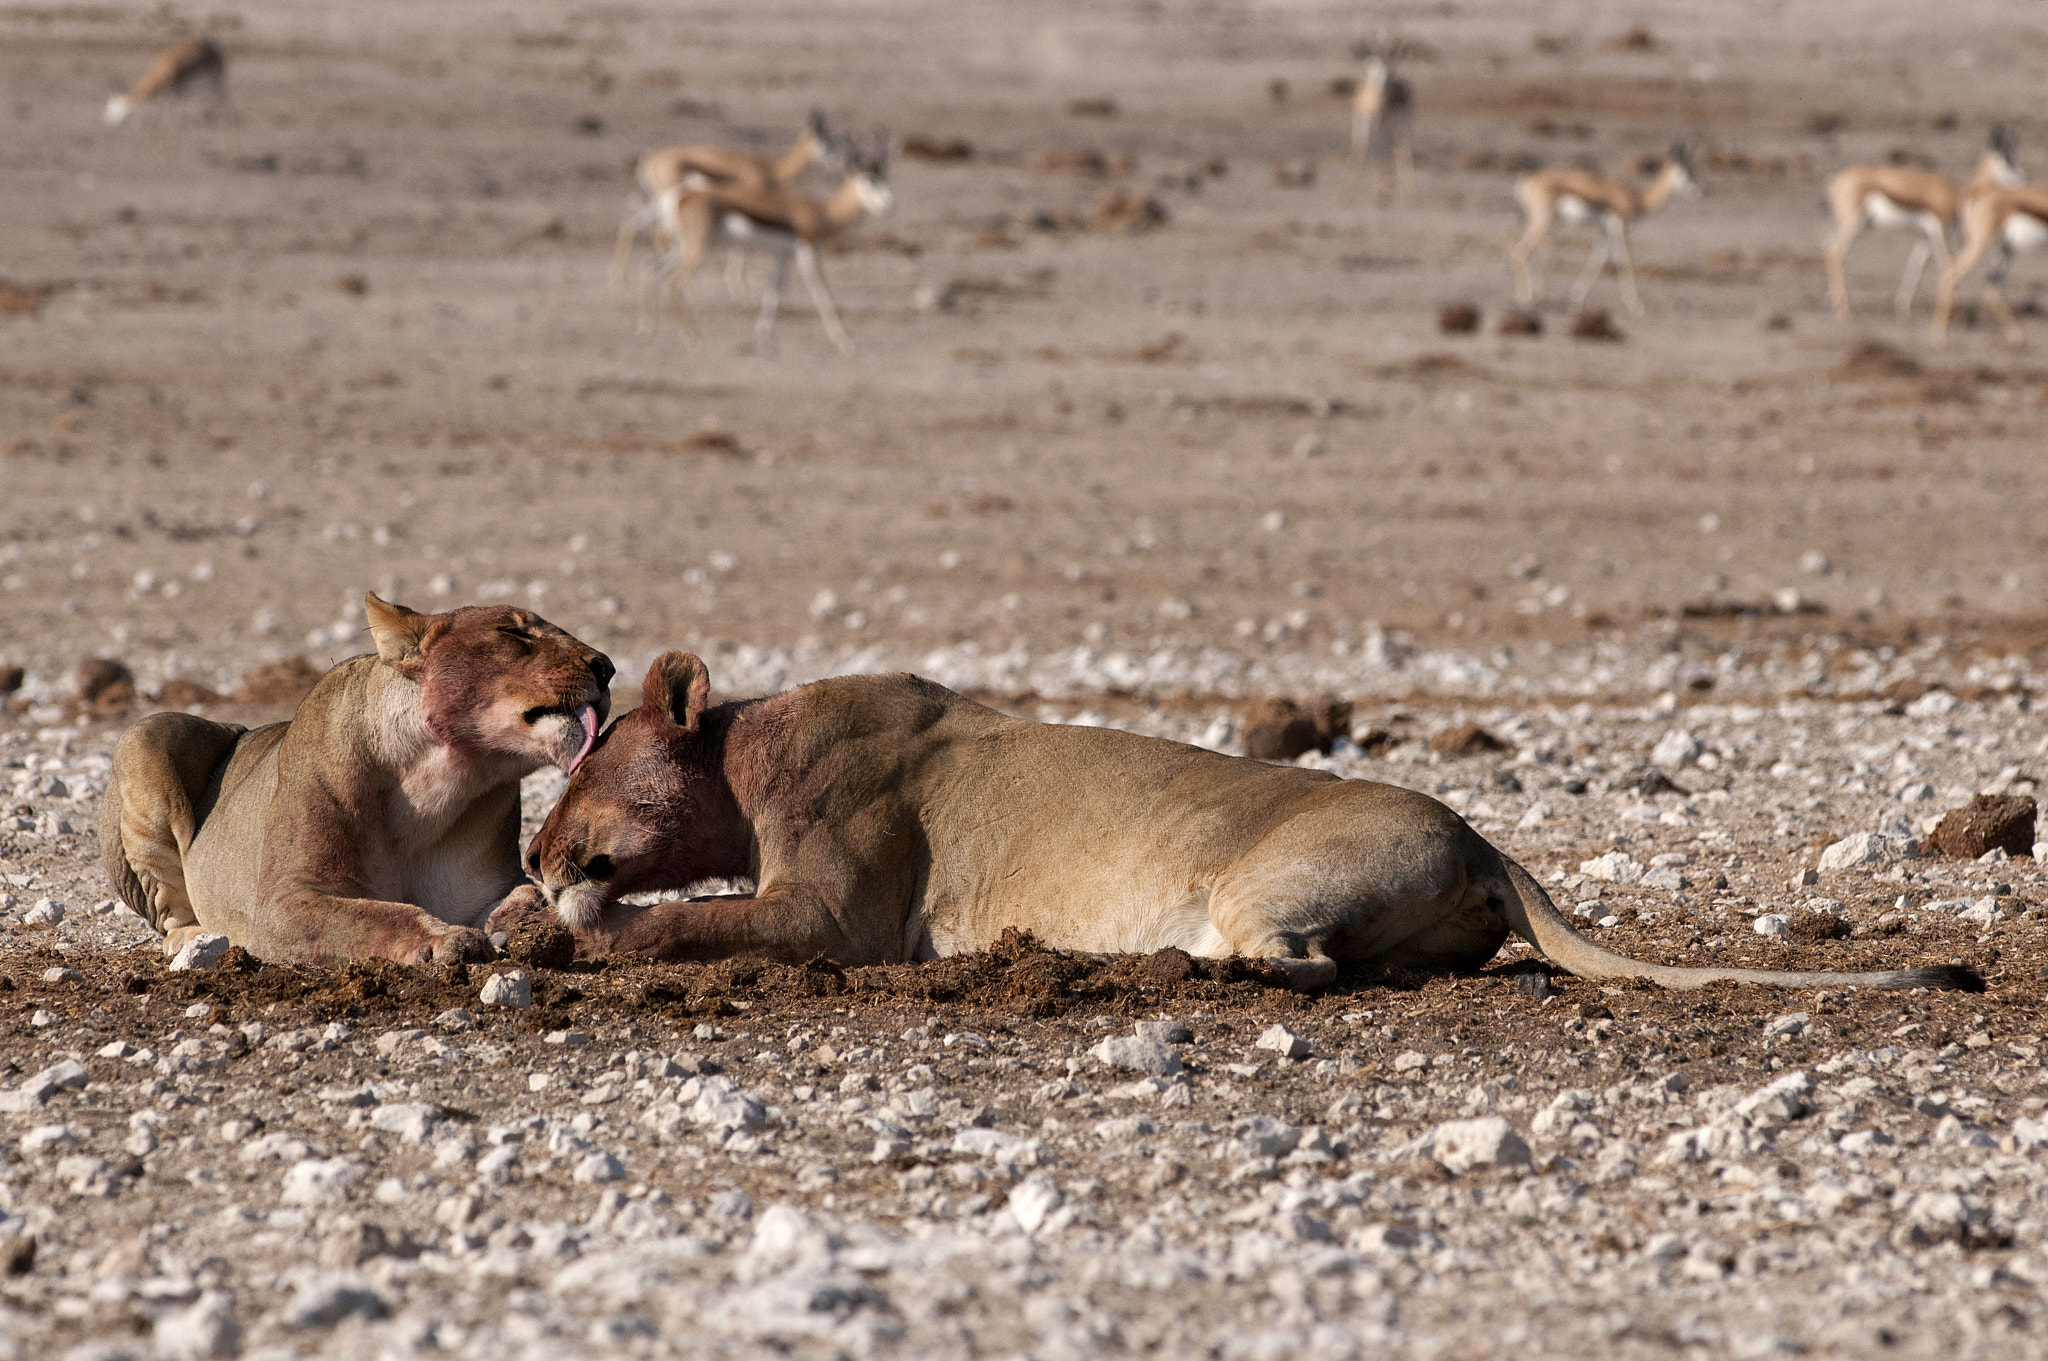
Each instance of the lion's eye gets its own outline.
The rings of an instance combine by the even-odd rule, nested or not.
[[[523,643],[530,643],[535,641],[534,635],[521,627],[515,626],[500,626],[498,632]]]

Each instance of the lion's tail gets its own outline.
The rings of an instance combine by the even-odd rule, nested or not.
[[[99,819],[99,834],[104,864],[112,887],[128,906],[162,934],[198,922],[186,888],[183,861],[203,818],[206,795],[216,773],[229,758],[246,729],[167,710],[128,727],[118,741]]]
[[[1579,977],[1594,981],[1641,979],[1672,989],[1690,990],[1718,981],[1747,982],[1794,988],[1817,988],[1855,986],[1888,989],[1923,988],[1983,992],[1986,984],[1976,972],[1965,967],[1945,966],[1867,973],[1782,971],[1735,968],[1693,968],[1666,966],[1638,961],[1602,947],[1578,933],[1555,906],[1545,890],[1520,865],[1503,855],[1502,860],[1514,890],[1505,900],[1510,927],[1553,962]]]

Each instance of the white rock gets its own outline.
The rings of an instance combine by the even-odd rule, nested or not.
[[[1426,1068],[1429,1061],[1427,1056],[1418,1051],[1403,1051],[1395,1058],[1393,1066],[1396,1073],[1412,1071]]]
[[[1254,1048],[1273,1051],[1284,1057],[1294,1059],[1303,1058],[1310,1054],[1311,1048],[1309,1041],[1283,1024],[1276,1023],[1267,1029],[1256,1041]]]
[[[1862,832],[1853,834],[1828,846],[1821,854],[1818,867],[1824,872],[1837,872],[1853,868],[1885,866],[1902,859],[1910,858],[1917,852],[1917,843],[1909,836]]]
[[[204,970],[214,967],[229,950],[231,942],[226,935],[215,933],[202,933],[189,939],[180,948],[168,967],[171,971]]]
[[[580,1183],[599,1183],[623,1180],[626,1174],[624,1166],[611,1154],[602,1150],[595,1150],[578,1162],[572,1174],[573,1180]]]
[[[1790,924],[1790,919],[1786,914],[1770,913],[1760,915],[1752,922],[1752,930],[1759,935],[1781,937],[1787,934]]]
[[[1034,1166],[1040,1162],[1046,1150],[1039,1140],[992,1129],[969,1127],[956,1132],[952,1145],[952,1151],[1001,1163]]]
[[[1614,851],[1583,861],[1579,867],[1579,872],[1586,877],[1597,881],[1626,884],[1638,882],[1644,877],[1645,867],[1633,857],[1623,851]]]
[[[699,1092],[688,1114],[694,1123],[722,1131],[759,1129],[767,1123],[766,1105],[758,1099],[737,1089],[729,1078],[715,1076],[699,1080]]]
[[[232,1296],[225,1292],[215,1290],[203,1292],[192,1305],[160,1315],[154,1327],[152,1340],[156,1353],[167,1361],[208,1361],[236,1356],[240,1350],[241,1330],[234,1313]]]
[[[1675,729],[1669,732],[1654,745],[1650,754],[1651,763],[1661,767],[1676,769],[1695,762],[1704,752],[1704,745],[1689,733]]]
[[[1795,1071],[1779,1078],[1736,1102],[1733,1111],[1754,1124],[1773,1125],[1786,1123],[1803,1117],[1810,1110],[1805,1099],[1814,1089],[1814,1083],[1804,1071]]]
[[[1248,1119],[1237,1134],[1243,1156],[1255,1158],[1264,1157],[1282,1157],[1292,1152],[1299,1146],[1303,1132],[1299,1127],[1267,1116],[1259,1115]]]
[[[23,915],[22,921],[27,925],[55,925],[61,923],[65,916],[65,908],[59,901],[49,898],[42,898],[32,905]]]
[[[1456,1176],[1475,1169],[1531,1165],[1532,1159],[1527,1144],[1504,1117],[1488,1116],[1447,1122],[1436,1127],[1428,1137],[1431,1157]]]
[[[1182,1061],[1172,1048],[1161,1042],[1133,1035],[1107,1038],[1088,1051],[1088,1056],[1115,1067],[1168,1075],[1183,1071]]]
[[[41,1155],[56,1149],[74,1146],[78,1142],[76,1137],[64,1124],[50,1124],[33,1128],[20,1137],[19,1146],[23,1154],[31,1156]]]
[[[1809,1014],[1805,1012],[1793,1012],[1775,1018],[1766,1025],[1763,1032],[1765,1037],[1796,1036],[1802,1034],[1812,1026]]]
[[[443,1118],[443,1111],[439,1106],[423,1102],[404,1102],[378,1106],[370,1112],[370,1127],[383,1132],[397,1134],[405,1143],[416,1144],[424,1142],[428,1135]]]
[[[281,1199],[284,1204],[318,1208],[343,1198],[349,1188],[364,1175],[363,1165],[353,1160],[338,1157],[324,1159],[306,1158],[293,1165],[284,1175]]]
[[[1134,1022],[1133,1031],[1141,1038],[1168,1044],[1182,1044],[1193,1040],[1193,1035],[1183,1023],[1173,1019]]]
[[[1945,717],[1961,707],[1961,702],[1948,690],[1932,690],[1904,707],[1906,716],[1922,719]]]
[[[486,981],[480,993],[480,1001],[486,1005],[523,1009],[532,1006],[532,987],[530,974],[524,970],[514,970],[509,972],[494,974]]]
[[[300,1330],[331,1327],[351,1315],[373,1320],[387,1317],[389,1310],[382,1297],[366,1283],[350,1276],[318,1275],[301,1279],[292,1299],[281,1312],[280,1320],[285,1327]]]
[[[83,975],[74,970],[60,966],[47,969],[40,975],[44,984],[57,985],[73,982],[82,981]]]
[[[2048,1119],[2038,1119],[2022,1116],[2013,1121],[2011,1132],[2015,1147],[2020,1151],[2030,1151],[2048,1146]]]
[[[1956,913],[1958,919],[1981,925],[1988,926],[2002,920],[2004,915],[2000,909],[1998,898],[1988,896],[1974,901]]]
[[[782,1202],[768,1208],[757,1219],[748,1253],[759,1261],[775,1264],[797,1261],[821,1255],[831,1250],[831,1239],[795,1207]],[[836,1169],[830,1181],[837,1182]]]
[[[1034,1234],[1044,1225],[1048,1217],[1063,1204],[1064,1196],[1050,1175],[1036,1172],[1023,1179],[1011,1190],[1008,1200],[1008,1209],[1027,1235]]]

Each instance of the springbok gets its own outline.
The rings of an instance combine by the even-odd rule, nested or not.
[[[1826,198],[1837,228],[1826,250],[1826,268],[1831,300],[1837,316],[1846,321],[1851,316],[1844,266],[1849,248],[1865,228],[1914,230],[1922,234],[1908,258],[1893,305],[1900,320],[1907,319],[1927,260],[1932,256],[1937,261],[1937,279],[1952,265],[1946,235],[1949,221],[1958,218],[1965,196],[1981,188],[2018,186],[2024,180],[2015,162],[2013,141],[2003,125],[1997,125],[1971,179],[1962,187],[1940,173],[1882,164],[1855,164],[1839,170],[1827,180]]]
[[[1619,256],[1624,297],[1631,312],[1640,315],[1643,310],[1634,277],[1627,236],[1627,224],[1664,207],[1675,194],[1694,198],[1703,192],[1693,172],[1684,144],[1675,142],[1649,184],[1640,189],[1577,169],[1540,170],[1524,177],[1515,186],[1515,196],[1526,217],[1526,230],[1510,251],[1519,302],[1532,304],[1536,293],[1530,259],[1558,218],[1570,223],[1594,220],[1602,232],[1571,295],[1571,309],[1580,310],[1594,281],[1610,256]]]
[[[183,94],[200,83],[209,85],[217,101],[225,100],[225,58],[219,47],[209,39],[193,38],[174,43],[160,52],[140,78],[125,92],[110,96],[104,112],[104,121],[111,126],[119,127],[139,105],[161,94]]]
[[[713,188],[760,190],[789,187],[813,162],[843,169],[845,154],[832,137],[822,110],[812,110],[809,124],[787,151],[777,157],[706,145],[677,145],[651,151],[640,159],[635,176],[645,198],[621,220],[611,272],[614,287],[623,282],[633,245],[642,231],[659,232],[664,219],[673,209],[672,196]]]
[[[887,134],[878,132],[876,150],[868,156],[848,147],[848,173],[836,192],[820,201],[783,187],[708,188],[673,197],[663,226],[676,245],[670,254],[656,264],[642,293],[643,318],[651,289],[670,289],[682,317],[680,295],[714,239],[743,250],[757,250],[771,255],[775,263],[756,324],[756,346],[762,354],[774,353],[773,329],[790,262],[794,260],[828,336],[842,353],[851,353],[852,343],[841,323],[817,261],[816,246],[889,209],[894,200],[886,180]]]
[[[1983,298],[1998,316],[2008,343],[2016,347],[2025,345],[2025,334],[2003,296],[2003,283],[2016,256],[2048,243],[2048,187],[2024,186],[1980,188],[1966,195],[1962,209],[1964,246],[1941,277],[1932,334],[1937,344],[1945,339],[1956,287],[1994,243],[2000,254],[1988,273]]]
[[[1414,207],[1414,163],[1412,151],[1412,93],[1408,82],[1394,71],[1399,49],[1382,41],[1379,45],[1360,44],[1353,52],[1367,61],[1366,70],[1353,95],[1351,133],[1352,170],[1344,198],[1346,206],[1354,202],[1368,163],[1373,164],[1374,202],[1385,207],[1397,193],[1403,206]]]

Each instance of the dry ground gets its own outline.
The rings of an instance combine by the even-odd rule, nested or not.
[[[1847,160],[1899,156],[1966,172],[1993,119],[2013,124],[2025,165],[2047,166],[2048,25],[2008,5],[1422,7],[926,6],[569,9],[248,4],[199,16],[132,5],[0,7],[0,549],[0,661],[27,669],[6,719],[4,1050],[20,1081],[75,1056],[87,1084],[10,1115],[0,1345],[22,1356],[386,1351],[1385,1354],[2013,1354],[2042,1326],[2040,878],[2029,859],[1972,867],[1917,859],[1786,888],[1830,840],[2031,783],[2047,734],[2031,711],[2044,638],[2038,460],[2048,369],[1969,322],[1939,351],[1887,310],[1905,242],[1873,237],[1851,259],[1854,324],[1826,311],[1820,181]],[[174,678],[225,691],[260,662],[349,655],[369,587],[419,605],[518,597],[637,669],[664,646],[696,647],[735,694],[847,669],[910,667],[1042,718],[1115,723],[1232,749],[1245,695],[1339,693],[1395,742],[1331,762],[1443,796],[1632,952],[1830,967],[1965,960],[1987,974],[1983,996],[1518,991],[1526,950],[1474,980],[1351,977],[1317,1000],[1162,960],[1101,964],[1033,953],[847,975],[537,967],[533,1012],[487,1012],[469,980],[260,967],[171,977],[99,881],[89,826],[121,711],[71,702],[81,658],[120,657],[148,699]],[[798,299],[769,358],[711,267],[692,291],[695,328],[642,335],[604,273],[635,154],[680,139],[782,146],[814,105],[848,125],[972,143],[964,160],[895,159],[896,208],[826,258],[859,351],[838,357]],[[1586,162],[1619,174],[1686,136],[1710,193],[1642,224],[1634,239],[1647,306],[1610,344],[1574,340],[1554,301],[1539,337],[1502,336],[1515,167]],[[1381,21],[1417,46],[1419,205],[1345,204],[1337,79]],[[108,132],[98,108],[170,36],[203,26],[227,47],[236,119],[210,123],[203,98]],[[1414,1140],[1449,1118],[1490,1112],[1529,1139],[1532,1164],[1449,1175]],[[1140,1090],[1085,1051],[1161,1012],[1187,1023],[1186,1072]],[[1584,881],[1578,866],[1608,851],[1685,857],[1680,890]],[[1674,729],[1701,739],[1674,795],[1638,790],[1648,752]],[[1424,738],[1470,719],[1510,740],[1509,754],[1433,757]],[[1123,232],[1094,216],[1105,193],[1158,202],[1164,224]],[[1313,1046],[1298,1064],[1250,1046],[1278,1019]],[[1440,334],[1439,307],[1478,305],[1479,334]],[[56,928],[21,923],[43,897],[69,908]],[[2010,297],[2034,302],[2039,261],[2019,265]],[[1749,929],[1776,910],[1795,920],[1790,942]],[[1552,253],[1553,300],[1584,243]],[[1813,1088],[1747,1098],[1798,1072]]]

